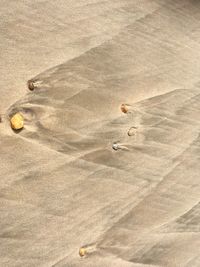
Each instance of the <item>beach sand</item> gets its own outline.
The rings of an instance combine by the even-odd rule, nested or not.
[[[199,1],[130,0],[102,1],[98,0],[12,1],[2,0],[0,4],[0,69],[1,73],[0,84],[1,101],[0,110],[2,121],[0,125],[1,158],[0,175],[0,267],[51,267],[145,267],[149,266],[186,267],[200,266],[200,99],[200,5]],[[24,118],[24,128],[20,131],[14,132],[10,126],[10,118],[18,111]],[[79,250],[82,246],[87,254],[80,258]],[[34,86],[30,92],[27,85],[28,80],[32,81]],[[121,104],[126,104],[127,113],[122,113]]]

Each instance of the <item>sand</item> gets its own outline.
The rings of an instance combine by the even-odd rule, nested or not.
[[[130,0],[102,1],[98,0],[10,1],[2,0],[0,4],[0,68],[1,74],[0,83],[2,123],[0,125],[0,161],[0,267],[51,267],[146,267],[150,266],[185,267],[200,267],[200,156],[200,82],[199,74],[200,64],[200,5],[199,1]],[[15,112],[19,112],[25,117],[24,128],[16,133],[11,129],[9,119]],[[26,83],[31,79],[34,84],[34,90],[30,91]],[[123,103],[127,104],[128,112],[123,114],[120,107]],[[81,247],[86,248],[86,255],[80,258],[79,251]]]

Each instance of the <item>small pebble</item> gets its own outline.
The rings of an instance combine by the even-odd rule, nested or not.
[[[24,120],[23,116],[19,113],[14,114],[11,118],[10,121],[10,122],[12,129],[17,130],[19,130],[23,128],[24,126]]]

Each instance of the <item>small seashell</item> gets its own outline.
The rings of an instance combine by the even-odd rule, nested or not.
[[[136,134],[137,129],[138,128],[134,126],[130,128],[127,133],[129,135],[127,136],[132,136]]]
[[[118,150],[119,148],[119,147],[118,143],[114,142],[116,143],[113,143],[112,147],[114,150]]]
[[[23,116],[19,113],[17,113],[13,115],[10,120],[11,125],[12,129],[17,130],[19,130],[23,128],[24,126],[24,120]]]
[[[122,144],[118,142],[114,142],[112,146],[113,149],[117,151],[117,150],[121,149],[122,150],[129,150],[127,146],[125,145],[127,144]]]
[[[127,104],[122,104],[121,107],[121,111],[124,113],[128,113],[129,109],[129,105]]]
[[[87,252],[86,248],[82,247],[79,249],[79,253],[80,257],[84,257],[87,253]]]
[[[90,256],[88,255],[92,253],[96,250],[96,246],[93,242],[93,244],[90,244],[83,246],[79,249],[79,253],[80,257]]]
[[[27,83],[27,85],[29,89],[29,90],[33,91],[35,88],[34,81],[33,80],[29,80]]]

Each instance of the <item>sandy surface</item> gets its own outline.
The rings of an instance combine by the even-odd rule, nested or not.
[[[200,112],[200,1],[128,0],[101,0],[9,1],[1,0],[0,7],[0,90],[1,94],[0,111],[3,120],[0,126],[0,161],[0,266],[11,267],[51,267],[142,267],[146,266],[189,267],[200,267]],[[19,110],[25,118],[25,128],[17,133],[10,130],[9,117]],[[33,79],[36,85],[35,90],[29,91],[26,85],[28,79]],[[87,257],[80,258],[78,251],[81,246],[87,247]],[[120,111],[121,103],[128,103],[129,112],[125,114]],[[113,150],[112,146],[116,141],[118,150]]]

